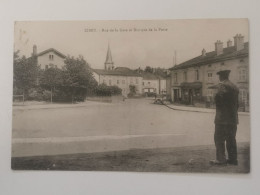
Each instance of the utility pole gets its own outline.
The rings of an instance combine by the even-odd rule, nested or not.
[[[175,65],[177,65],[177,53],[175,49]]]

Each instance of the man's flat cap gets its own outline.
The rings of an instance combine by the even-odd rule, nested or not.
[[[230,74],[231,70],[223,70],[219,71],[215,74],[220,75],[222,75],[225,76],[223,75],[228,76]]]

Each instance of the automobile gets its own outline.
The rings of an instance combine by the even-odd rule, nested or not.
[[[156,93],[155,98],[154,104],[164,104],[164,102],[166,99],[166,95],[164,94],[157,94]]]

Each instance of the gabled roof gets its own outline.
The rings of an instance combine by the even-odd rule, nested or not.
[[[100,75],[109,75],[113,76],[111,75],[116,76],[133,76],[142,77],[141,75],[130,69],[125,67],[120,67],[119,69],[117,68],[113,70],[96,69],[92,69],[94,72]]]
[[[66,56],[60,52],[53,48],[51,48],[46,50],[45,50],[37,54],[37,56],[40,56],[50,52],[54,52],[54,53],[62,58],[65,58]]]
[[[204,56],[201,55],[189,60],[182,63],[171,68],[169,69],[171,70],[175,70],[187,68],[192,67],[209,64],[211,63],[223,61],[225,60],[248,56],[249,52],[249,43],[247,42],[245,43],[244,44],[244,49],[237,51],[236,50],[235,46],[227,47],[228,48],[223,48],[223,54],[218,55],[217,56],[216,51],[209,52]]]

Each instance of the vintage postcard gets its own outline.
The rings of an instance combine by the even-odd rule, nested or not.
[[[249,28],[247,19],[192,19],[190,20],[151,20],[117,21],[18,21],[14,23],[13,94],[12,160],[11,165],[13,170],[64,170],[158,172],[250,173],[250,117],[249,64]]]

